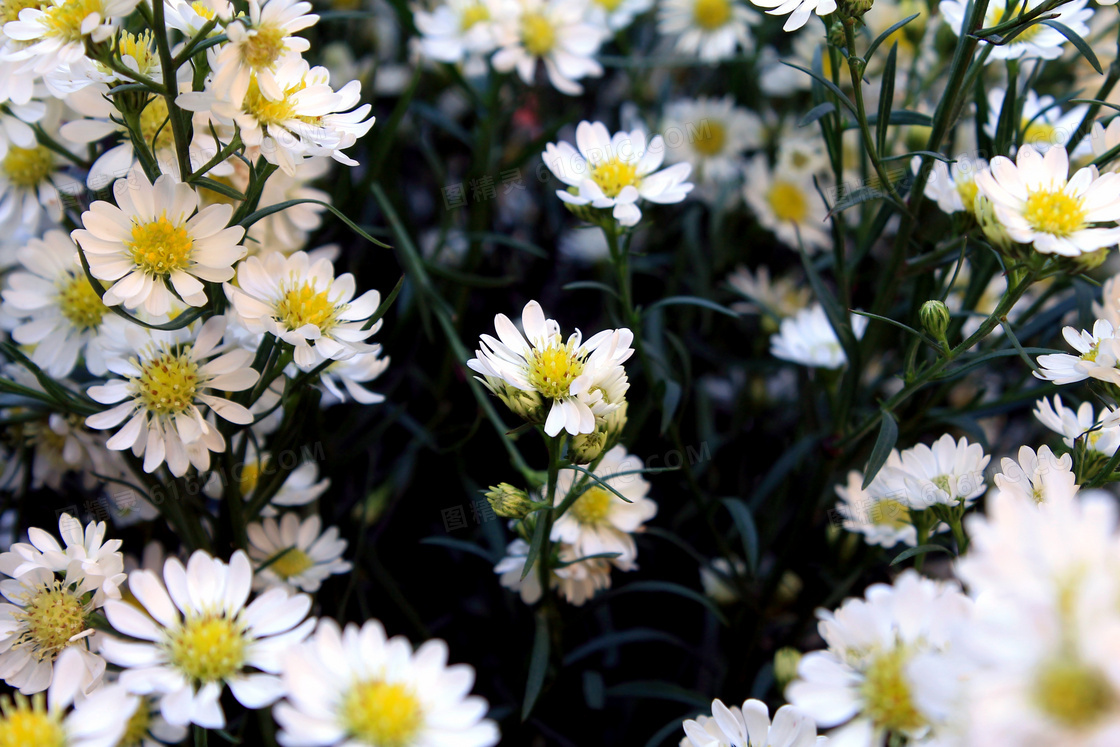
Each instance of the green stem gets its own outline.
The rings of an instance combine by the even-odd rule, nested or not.
[[[170,48],[166,24],[164,2],[152,2],[153,15],[152,24],[163,75],[163,92],[169,116],[181,178],[185,180],[191,175],[191,167],[189,151],[191,136],[185,124],[181,109],[177,105],[176,100],[178,93],[177,69]]]
[[[550,589],[551,583],[551,528],[557,513],[555,506],[556,490],[560,465],[560,456],[566,435],[562,433],[555,437],[544,436],[548,453],[548,473],[545,497],[545,502],[551,508],[539,512],[537,520],[545,523],[542,542],[537,562],[540,582],[543,597],[546,601],[551,595]]]

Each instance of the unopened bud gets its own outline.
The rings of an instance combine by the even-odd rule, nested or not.
[[[996,216],[992,202],[985,196],[978,194],[975,199],[973,211],[983,233],[991,245],[1002,252],[1009,252],[1015,243]]]
[[[784,647],[775,652],[773,667],[775,680],[778,685],[779,692],[783,691],[796,677],[802,655],[800,651],[791,647]]]
[[[1072,258],[1076,268],[1073,272],[1086,272],[1097,268],[1107,260],[1109,253],[1107,248],[1102,248],[1095,251],[1081,254]]]
[[[588,464],[594,461],[602,453],[607,442],[607,437],[604,430],[597,428],[592,433],[575,435],[571,440],[569,447],[569,457],[574,464]]]
[[[496,486],[491,486],[485,494],[485,497],[497,515],[505,518],[522,519],[534,510],[536,504],[530,500],[526,491],[517,488],[507,483],[502,483]]]
[[[612,448],[620,442],[623,431],[627,423],[628,402],[624,399],[618,407],[605,415],[602,419],[602,423],[599,429],[605,433],[606,439],[604,448],[608,449]]]
[[[544,423],[547,415],[542,398],[538,392],[521,390],[500,379],[488,376],[484,382],[488,389],[503,402],[510,411],[530,423],[537,424]]]
[[[929,300],[924,303],[919,312],[921,323],[925,329],[931,336],[940,341],[944,341],[950,321],[950,312],[945,303],[939,300]]]
[[[847,43],[844,27],[840,21],[835,21],[829,28],[827,32],[827,40],[830,45],[837,48],[844,48]],[[823,54],[828,55],[827,50],[824,50]]]
[[[870,11],[873,5],[873,0],[841,0],[839,7],[842,16],[857,19],[862,19],[863,15]]]

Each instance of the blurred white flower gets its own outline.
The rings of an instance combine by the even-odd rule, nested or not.
[[[494,32],[498,49],[492,59],[493,68],[502,72],[516,71],[524,83],[533,85],[538,62],[542,62],[550,82],[558,91],[570,95],[578,95],[584,90],[577,81],[586,77],[600,77],[604,69],[594,58],[605,36],[605,30],[587,21],[585,16],[588,0],[510,0],[495,19]]]
[[[741,176],[744,163],[743,152],[761,147],[763,124],[757,114],[738,106],[730,95],[719,99],[714,98],[680,99],[666,105],[663,116],[662,131],[667,147],[666,160],[671,163],[686,162],[691,164],[699,181],[707,183],[722,183],[736,180]]]
[[[980,444],[971,444],[963,436],[957,442],[948,434],[944,434],[931,446],[920,444],[900,452],[892,451],[884,465],[868,487],[869,496],[876,499],[891,499],[902,503],[912,510],[923,510],[934,505],[968,505],[986,491],[984,470],[990,460]]]
[[[815,724],[811,718],[793,706],[787,705],[777,710],[772,724],[766,704],[758,700],[747,700],[740,706],[726,707],[723,702],[717,699],[712,702],[712,717],[700,715],[695,721],[691,719],[683,721],[683,728],[686,735],[680,742],[680,747],[811,747],[816,744],[825,744],[827,739],[817,737]]]
[[[341,559],[349,543],[340,537],[338,528],[332,526],[323,531],[321,518],[315,514],[302,521],[297,513],[285,512],[279,522],[273,518],[266,518],[261,522],[248,524],[249,555],[258,564],[269,563],[263,567],[259,567],[254,575],[254,588],[262,590],[278,585],[291,591],[317,592],[323,581],[331,575],[349,572],[352,567],[351,563]]]
[[[765,155],[759,154],[749,161],[746,168],[743,190],[744,198],[762,226],[774,232],[782,242],[795,249],[802,245],[809,254],[831,246],[832,238],[829,230],[827,207],[808,174],[795,172],[789,173],[769,166]]]
[[[1046,446],[1041,446],[1037,452],[1025,445],[1019,448],[1018,461],[1005,457],[1001,462],[1002,472],[994,476],[995,489],[1003,493],[1009,494],[1021,500],[1037,503],[1048,503],[1072,500],[1078,489],[1072,469],[1072,457],[1068,453],[1059,458]]]
[[[1063,332],[1064,339],[1079,355],[1047,354],[1038,356],[1037,361],[1040,369],[1033,372],[1036,377],[1062,385],[1079,382],[1090,378],[1120,385],[1120,370],[1117,366],[1120,353],[1116,336],[1116,331],[1107,320],[1097,319],[1091,332],[1083,330],[1079,332],[1074,327],[1064,327]]]
[[[1008,42],[992,46],[986,61],[1014,59],[1038,59],[1051,60],[1060,57],[1067,39],[1063,33],[1052,27],[1036,21]],[[1053,9],[1046,15],[1083,37],[1091,34],[1087,22],[1093,17],[1093,9],[1086,7],[1089,0],[1072,0]],[[988,5],[981,27],[989,28],[1014,19],[1018,15],[1035,11],[1045,0],[998,0]],[[966,21],[967,2],[960,0],[941,0],[939,10],[945,21],[959,37]],[[985,40],[981,40],[981,47],[990,43]]]
[[[749,51],[754,44],[749,28],[760,20],[758,14],[737,0],[662,0],[659,8],[658,29],[661,34],[668,36],[676,36],[675,49],[682,54],[696,56],[704,62],[715,62],[733,57],[739,48]]]
[[[817,303],[781,320],[779,331],[770,338],[771,354],[780,359],[815,368],[837,369],[847,363],[846,355],[822,307]],[[850,322],[855,339],[861,339],[868,322],[868,318],[851,313]]]
[[[1052,404],[1045,398],[1038,400],[1033,414],[1044,426],[1061,435],[1066,446],[1073,449],[1077,440],[1082,439],[1089,450],[1111,457],[1120,445],[1120,411],[1103,408],[1098,418],[1094,416],[1094,408],[1090,402],[1083,402],[1076,411],[1063,405],[1060,395],[1054,395]]]

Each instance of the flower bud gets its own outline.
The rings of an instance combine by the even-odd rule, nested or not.
[[[575,435],[571,440],[569,447],[569,457],[574,464],[589,464],[600,456],[607,442],[607,436],[605,430],[597,427],[592,433]]]
[[[522,519],[534,510],[536,504],[530,500],[526,491],[517,488],[507,483],[502,483],[496,486],[491,486],[484,495],[497,515],[505,518]]]
[[[1083,253],[1071,259],[1077,268],[1073,272],[1086,272],[1094,269],[1098,267],[1108,259],[1109,251],[1107,248],[1102,248],[1095,251]]]
[[[1016,244],[1007,233],[995,214],[993,205],[989,199],[979,193],[974,200],[974,213],[982,231],[989,242],[997,249],[1004,252],[1008,251]]]
[[[543,400],[538,392],[520,390],[499,378],[487,376],[483,383],[490,391],[502,401],[511,412],[532,424],[539,424],[544,423],[547,415]]]
[[[606,437],[604,449],[608,449],[612,448],[620,442],[623,431],[627,423],[627,418],[628,402],[624,399],[617,408],[603,416],[597,430],[602,430]]]
[[[830,45],[839,49],[845,47],[847,43],[845,31],[842,23],[836,20],[829,28],[827,32],[827,40]],[[828,52],[824,50],[823,54],[827,56]]]
[[[840,0],[839,7],[842,16],[850,18],[860,19],[873,7],[873,0]]]
[[[919,317],[924,328],[931,336],[940,341],[945,339],[950,320],[950,312],[945,303],[939,300],[929,300],[924,303],[919,312]]]
[[[778,685],[779,692],[784,690],[796,677],[798,668],[802,655],[800,651],[791,647],[784,647],[775,652],[773,667],[775,680]]]

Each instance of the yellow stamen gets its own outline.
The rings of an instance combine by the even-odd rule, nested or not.
[[[637,164],[626,162],[616,157],[594,165],[590,176],[608,198],[616,198],[626,186],[637,186],[640,181],[637,176]]]
[[[714,156],[722,153],[726,142],[727,132],[723,123],[705,120],[697,138],[693,142],[693,148],[703,156]]]
[[[1118,699],[1108,679],[1097,667],[1076,661],[1060,660],[1048,664],[1038,673],[1033,692],[1035,702],[1046,714],[1063,726],[1077,729],[1089,727],[1114,710]]]
[[[344,698],[341,709],[342,720],[349,734],[361,742],[379,747],[407,747],[412,744],[423,725],[423,714],[420,702],[404,685],[379,681],[355,683]]]
[[[554,48],[556,41],[555,29],[549,19],[543,14],[534,12],[526,14],[521,21],[521,37],[523,45],[530,55],[539,57],[547,54]]]
[[[733,13],[732,6],[732,0],[696,0],[693,9],[693,18],[696,25],[705,30],[712,31],[722,27],[731,19]]]
[[[268,567],[272,571],[285,580],[301,574],[311,568],[314,564],[313,559],[305,552],[297,547],[291,547]]]
[[[579,523],[586,526],[595,526],[604,522],[607,518],[614,495],[602,487],[596,485],[591,487],[576,500],[568,510]]]
[[[805,221],[809,214],[809,202],[802,188],[791,182],[775,180],[767,194],[767,201],[776,218],[780,221],[788,221],[799,223]]]
[[[1085,227],[1086,214],[1080,199],[1071,196],[1061,191],[1040,190],[1029,194],[1026,203],[1025,218],[1033,230],[1059,237],[1067,237]]]
[[[54,154],[44,146],[38,145],[30,148],[10,147],[0,166],[11,183],[21,188],[34,188],[46,181],[54,169]]]
[[[171,663],[193,680],[204,683],[226,680],[242,668],[245,658],[245,640],[241,624],[222,616],[208,615],[200,617],[188,619],[182,627],[172,633],[167,644]]]
[[[54,660],[60,652],[71,644],[71,639],[86,630],[86,606],[78,595],[58,581],[53,581],[26,595],[24,607],[10,614],[25,627],[12,648],[27,648],[37,660]]]
[[[310,323],[322,330],[328,329],[333,326],[341,309],[336,307],[329,297],[329,288],[318,292],[311,283],[304,282],[301,286],[289,288],[276,306],[275,317],[284,322],[288,329],[294,330]]]
[[[137,268],[150,275],[165,275],[188,268],[191,264],[193,251],[193,241],[184,225],[174,225],[163,215],[154,221],[134,224],[131,233],[131,241],[125,243]]]
[[[535,348],[528,358],[528,379],[533,388],[542,395],[554,399],[563,398],[569,396],[572,381],[583,373],[584,364],[568,344],[557,347]]]
[[[65,318],[76,328],[80,330],[90,330],[98,328],[105,314],[108,310],[95,291],[89,280],[83,275],[73,275],[61,286],[58,298],[59,309]]]
[[[149,412],[158,415],[173,415],[185,412],[191,408],[199,385],[198,364],[191,359],[188,349],[181,352],[164,350],[141,366],[141,376],[129,379],[137,391],[137,397]]]
[[[867,669],[861,691],[864,702],[864,713],[877,727],[888,729],[894,733],[906,733],[915,731],[925,726],[925,719],[914,705],[905,672],[908,656],[903,648],[899,647],[876,655]]]
[[[256,28],[252,30],[240,49],[241,59],[253,70],[269,70],[280,58],[285,50],[284,41],[287,36],[286,30],[278,26],[270,25]]]

